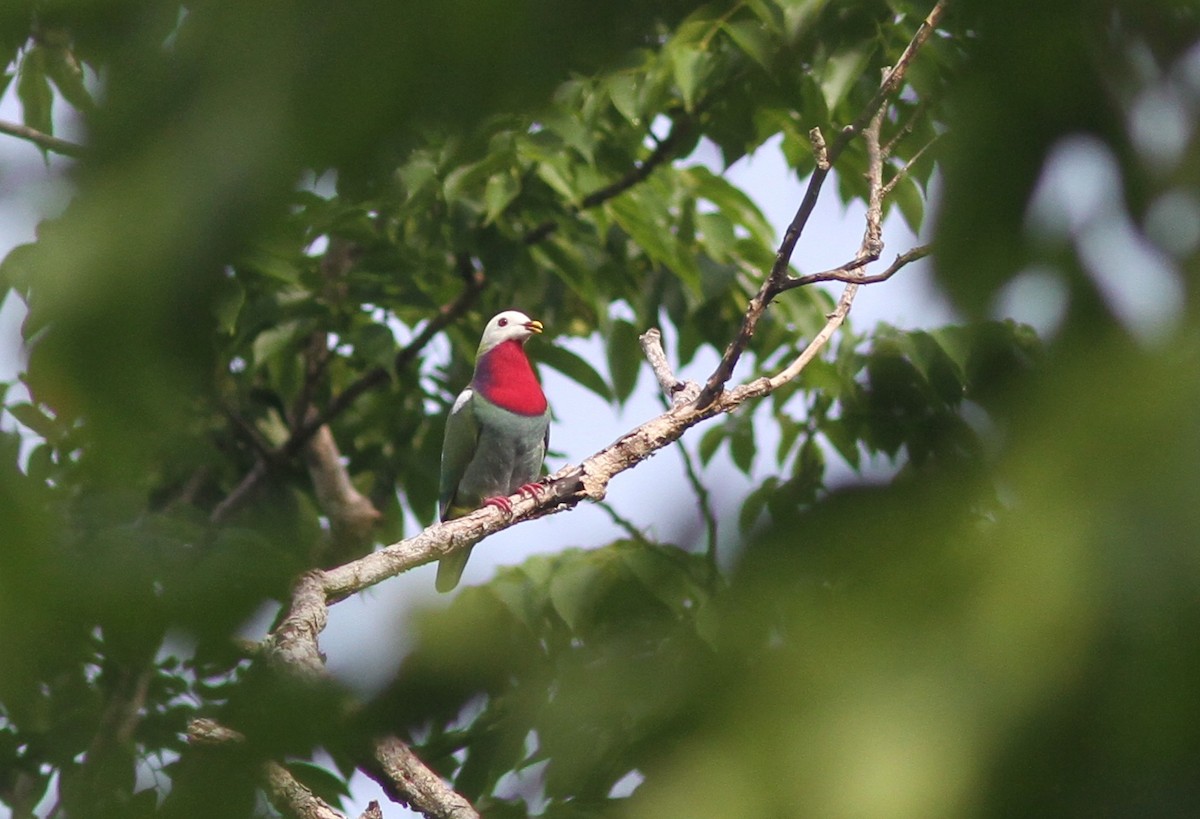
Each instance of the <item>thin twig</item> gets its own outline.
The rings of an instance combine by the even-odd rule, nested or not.
[[[885,161],[892,156],[897,145],[914,130],[916,124],[927,109],[929,101],[922,99],[913,109],[897,131],[881,149]]]
[[[5,134],[29,141],[44,150],[75,158],[83,157],[88,150],[85,146],[62,139],[18,123],[0,120],[0,133]]]
[[[946,10],[947,0],[938,0],[886,76],[872,99],[854,122],[842,129],[830,150],[830,161],[833,162],[851,140],[865,129],[880,107],[899,87],[911,62],[939,24]]]
[[[897,256],[889,267],[877,274],[865,276],[857,272],[866,264],[865,260],[855,260],[837,268],[810,275],[790,278],[782,287],[783,291],[816,283],[834,281],[859,284],[871,284],[883,282],[890,278],[901,269],[911,263],[928,256],[932,251],[932,245],[921,245]]]
[[[934,137],[917,151],[902,167],[898,169],[892,179],[884,185],[882,193],[885,198],[890,194],[897,184],[908,176],[912,168],[922,157],[939,139],[940,135]]]

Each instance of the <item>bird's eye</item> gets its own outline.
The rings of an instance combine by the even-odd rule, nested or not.
[[[506,318],[500,318],[498,321],[498,325],[501,327],[505,327],[508,323],[508,319]]]

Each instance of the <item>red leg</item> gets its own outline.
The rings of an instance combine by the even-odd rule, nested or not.
[[[523,485],[517,489],[517,493],[533,498],[535,500],[540,500],[542,495],[547,489],[546,485],[540,481],[533,483],[528,483]]]

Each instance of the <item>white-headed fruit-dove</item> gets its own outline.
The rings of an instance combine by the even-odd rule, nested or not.
[[[548,441],[550,412],[547,401],[523,347],[526,340],[544,330],[541,323],[516,310],[501,312],[487,323],[482,336],[471,383],[457,396],[446,425],[440,476],[440,516],[443,521],[464,516],[485,504],[512,511],[507,497],[517,491],[536,494],[539,488],[534,484],[540,473]],[[440,593],[452,590],[458,583],[472,548],[468,547],[440,559],[435,586]]]

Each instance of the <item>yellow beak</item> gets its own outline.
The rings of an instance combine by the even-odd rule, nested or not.
[[[539,334],[543,333],[543,324],[537,320],[531,320],[524,325],[529,331]]]

